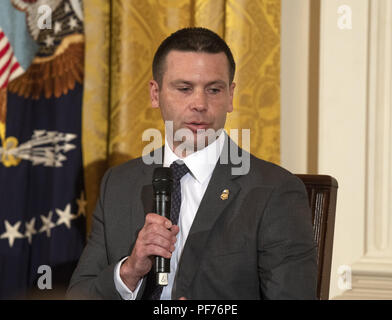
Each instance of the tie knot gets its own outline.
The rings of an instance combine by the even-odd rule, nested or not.
[[[184,162],[174,161],[170,166],[170,167],[172,170],[173,175],[173,179],[176,181],[180,181],[183,176],[189,172],[189,169]]]

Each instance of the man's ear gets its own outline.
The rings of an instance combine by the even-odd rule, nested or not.
[[[149,84],[150,88],[150,96],[152,108],[159,108],[159,87],[158,83],[154,80],[150,80]]]
[[[230,103],[228,113],[229,111],[229,113],[233,111],[233,103],[234,89],[236,85],[236,83],[232,82],[230,85],[229,89],[230,99]]]

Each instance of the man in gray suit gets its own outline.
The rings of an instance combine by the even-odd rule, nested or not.
[[[183,173],[178,179],[180,203],[178,222],[174,224],[168,219],[153,213],[152,177],[154,169],[162,163],[146,164],[146,158],[139,158],[108,170],[102,180],[100,196],[94,214],[91,236],[74,273],[67,293],[69,298],[110,299],[315,299],[317,280],[316,246],[313,240],[311,218],[306,191],[301,181],[283,168],[259,159],[240,149],[223,130],[227,113],[233,110],[234,77],[235,65],[232,54],[226,43],[216,34],[204,28],[186,28],[176,32],[162,42],[155,55],[153,63],[153,79],[149,82],[152,107],[160,109],[163,120],[172,125],[174,133],[183,132],[181,137],[166,134],[164,148],[155,151],[153,159],[162,159],[165,167],[173,166],[180,160]],[[161,290],[154,285],[153,256],[170,258],[169,284]],[[248,163],[241,167],[229,156],[238,152]],[[206,130],[217,134],[201,135]]]

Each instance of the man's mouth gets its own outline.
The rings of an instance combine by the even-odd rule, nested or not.
[[[194,132],[197,133],[197,130],[207,130],[209,126],[209,124],[205,122],[187,122],[186,121],[185,126]]]

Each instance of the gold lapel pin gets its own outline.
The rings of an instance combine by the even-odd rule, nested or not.
[[[221,200],[227,200],[229,196],[229,191],[228,189],[224,189],[221,194],[220,196]]]

